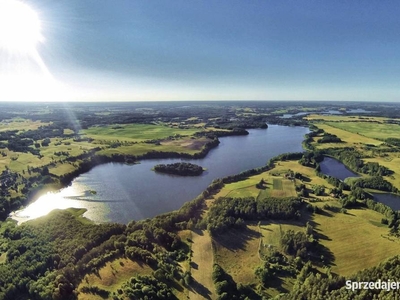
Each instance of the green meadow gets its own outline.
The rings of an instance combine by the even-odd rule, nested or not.
[[[116,125],[98,126],[92,127],[88,129],[82,130],[81,133],[88,137],[92,138],[96,140],[112,141],[117,140],[122,141],[126,141],[139,142],[147,140],[159,139],[163,139],[168,137],[177,135],[188,136],[193,135],[195,132],[202,131],[196,128],[184,129],[176,128],[172,128],[168,126],[161,125],[141,124],[124,124],[122,125]]]
[[[386,124],[371,122],[327,122],[326,124],[333,127],[337,128],[354,133],[375,139],[382,140],[388,138],[399,138],[400,129],[400,125],[394,124]]]

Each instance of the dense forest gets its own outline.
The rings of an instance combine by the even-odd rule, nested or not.
[[[179,163],[167,164],[159,164],[154,166],[154,170],[158,172],[176,175],[185,176],[198,176],[202,174],[204,170],[201,166],[195,164],[184,162],[177,162]]]
[[[207,221],[207,229],[212,233],[221,233],[233,227],[244,227],[246,223],[244,221],[251,221],[270,219],[278,219],[282,220],[291,219],[298,219],[301,215],[300,211],[302,204],[301,198],[272,198],[256,199],[251,197],[249,198],[220,198],[215,201],[208,214]]]

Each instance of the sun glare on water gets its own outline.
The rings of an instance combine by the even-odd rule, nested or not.
[[[23,2],[15,0],[0,0],[0,100],[7,101],[50,101],[59,100],[59,95],[65,95],[61,84],[54,79],[38,51],[37,46],[45,40],[42,34],[42,27],[40,19],[36,11]]]

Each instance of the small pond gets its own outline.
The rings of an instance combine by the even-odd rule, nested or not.
[[[334,177],[338,179],[343,180],[346,178],[351,177],[359,177],[359,175],[353,172],[347,168],[344,164],[337,160],[333,158],[329,157],[326,156],[322,162],[320,163],[321,173]]]

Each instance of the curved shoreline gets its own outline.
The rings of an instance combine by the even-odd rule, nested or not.
[[[218,132],[216,132],[212,140],[205,144],[203,149],[198,152],[193,154],[177,152],[150,151],[142,155],[134,155],[114,154],[110,156],[96,154],[101,148],[96,148],[89,152],[72,158],[74,161],[82,159],[83,160],[75,171],[59,176],[52,175],[59,180],[59,182],[46,184],[35,188],[20,198],[26,198],[21,200],[22,205],[18,208],[10,211],[7,216],[26,207],[37,200],[40,196],[53,191],[60,190],[70,185],[74,179],[100,165],[110,163],[136,164],[141,160],[154,159],[183,158],[200,159],[206,157],[210,150],[217,147],[220,144]],[[237,136],[249,134],[247,130],[238,131],[220,134],[221,137],[230,136]]]
[[[133,164],[138,163],[139,160],[152,159],[186,158],[191,159],[198,159],[205,158],[209,152],[211,150],[217,147],[220,144],[219,137],[237,136],[248,135],[248,131],[244,129],[237,129],[239,130],[227,131],[198,132],[198,136],[206,136],[208,135],[211,140],[205,144],[203,149],[196,153],[192,154],[180,152],[166,151],[156,151],[152,150],[144,154],[140,155],[113,154],[110,156],[96,154],[96,152],[87,154],[83,154],[74,158],[75,160],[80,159],[87,159],[87,161],[83,161],[78,168],[78,169],[70,173],[58,177],[61,184],[61,188],[68,186],[76,177],[90,171],[90,170],[99,165],[113,162],[118,163]],[[95,151],[101,150],[99,148]],[[267,127],[261,129],[267,129]]]
[[[77,170],[59,177],[60,182],[63,188],[69,185],[74,179],[80,175],[88,172],[95,167],[102,164],[111,163],[118,163],[133,164],[138,163],[139,160],[156,159],[181,158],[185,158],[198,159],[206,157],[210,150],[218,146],[220,142],[218,138],[217,138],[205,144],[204,148],[200,152],[193,154],[174,152],[151,151],[139,156],[118,154],[114,154],[110,156],[101,155],[95,154],[89,157],[87,161],[83,161],[80,165]]]
[[[110,156],[98,155],[94,153],[85,153],[86,158],[79,168],[79,169],[74,172],[69,174],[63,178],[63,185],[66,186],[80,174],[90,171],[92,168],[101,164],[112,162],[126,163],[128,160],[132,160],[129,162],[135,162],[139,159],[161,158],[182,157],[186,157],[197,158],[201,156],[205,157],[211,149],[219,144],[219,141],[216,139],[207,144],[209,145],[202,150],[203,151],[193,154],[166,152],[151,152],[144,155],[138,156],[115,155],[112,157]],[[198,196],[203,196],[207,197],[210,193],[212,194],[214,189],[217,188],[225,183],[236,181],[266,170],[273,166],[273,161],[291,159],[293,155],[297,156],[299,158],[302,156],[304,149],[298,149],[302,152],[287,154],[279,154],[276,156],[270,158],[268,164],[260,163],[259,165],[245,171],[234,173],[236,175],[222,176],[216,176],[205,188],[188,198],[184,204],[198,198]],[[182,206],[181,206],[169,211],[171,212],[179,210]],[[162,212],[161,215],[169,212]]]

